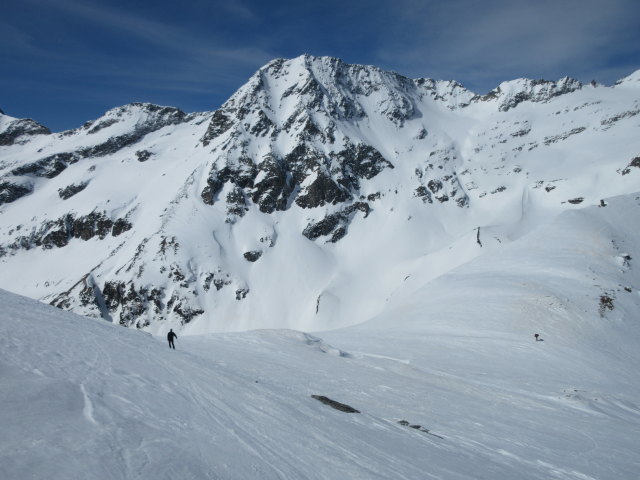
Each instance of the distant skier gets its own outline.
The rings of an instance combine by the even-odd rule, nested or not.
[[[539,335],[537,332],[535,335],[534,333],[535,340],[538,341],[539,341]]]
[[[173,331],[171,328],[170,331],[167,336],[169,347],[175,349],[174,340],[177,336]]]

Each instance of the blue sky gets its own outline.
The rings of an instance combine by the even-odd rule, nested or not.
[[[640,67],[640,1],[636,0],[305,0],[291,1],[143,0],[3,0],[0,18],[0,108],[13,117],[31,117],[56,131],[76,127],[116,106],[139,100],[178,107],[189,112],[216,109],[260,67],[275,57],[291,58],[305,53],[336,56],[350,63],[372,64],[415,78],[456,79],[477,93],[485,93],[505,80],[521,77],[557,79],[566,75],[585,81],[595,79],[608,85]]]

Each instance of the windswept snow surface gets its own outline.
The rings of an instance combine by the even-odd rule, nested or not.
[[[0,479],[98,479],[489,479],[636,480],[640,466],[640,348],[640,276],[634,262],[639,257],[640,196],[609,199],[606,207],[570,211],[494,253],[488,253],[436,279],[409,277],[401,296],[391,297],[383,314],[361,325],[312,335],[291,330],[269,330],[179,337],[176,351],[168,350],[165,339],[95,319],[88,319],[0,290],[0,426]],[[342,413],[310,397],[320,394],[358,409],[361,414]],[[539,332],[544,341],[534,341],[533,334]],[[400,424],[401,419],[421,429]]]

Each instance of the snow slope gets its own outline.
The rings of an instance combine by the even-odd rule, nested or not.
[[[383,312],[389,298],[403,294],[406,277],[432,279],[482,254],[500,249],[565,211],[597,205],[603,198],[640,191],[640,92],[637,71],[613,86],[585,86],[567,77],[556,82],[524,79],[505,82],[487,95],[477,95],[455,82],[408,78],[370,66],[348,65],[335,58],[304,56],[289,60],[274,60],[257,71],[218,111],[192,114],[148,104],[131,104],[111,110],[102,117],[68,132],[52,133],[36,123],[0,115],[0,287],[80,313],[159,334],[174,328],[189,334],[267,328],[323,330],[361,323]],[[479,227],[482,246],[476,242]]]
[[[0,290],[0,350],[1,398],[0,477],[10,479],[38,478],[157,479],[330,479],[335,478],[392,479],[495,479],[632,480],[637,478],[640,422],[640,323],[640,275],[634,261],[640,254],[640,196],[628,195],[606,200],[606,206],[569,211],[498,250],[483,255],[434,279],[415,275],[405,279],[406,287],[388,300],[381,314],[362,325],[310,335],[292,330],[267,330],[179,337],[175,352],[168,349],[164,338],[82,317]],[[358,409],[361,413],[343,413],[310,397],[320,394]],[[533,341],[535,331],[545,340]]]

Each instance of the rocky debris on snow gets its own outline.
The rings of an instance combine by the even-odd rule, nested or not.
[[[361,412],[352,407],[346,404],[341,403],[331,399],[325,396],[315,395],[311,395],[311,397],[319,401],[324,404],[329,406],[337,410],[347,413],[359,413]]]
[[[584,200],[584,198],[582,197],[577,197],[572,199],[566,200],[571,204],[579,204],[583,202]]]
[[[423,203],[433,203],[431,192],[423,185],[421,185],[415,189],[415,196],[416,196],[422,199]]]
[[[205,277],[203,284],[203,288],[205,291],[209,291],[212,285],[216,287],[216,291],[220,291],[223,287],[232,283],[229,273],[225,274],[219,269],[216,273],[208,273]]]
[[[405,420],[399,420],[396,422],[400,425],[408,427],[422,432],[438,438],[442,439],[444,438],[440,436],[432,433],[427,429],[418,424],[412,424],[409,422]]]
[[[550,136],[544,138],[544,144],[548,146],[553,143],[560,141],[565,140],[571,136],[578,134],[586,130],[586,127],[578,127],[571,130],[558,135]]]
[[[604,293],[600,296],[599,303],[599,313],[601,317],[604,317],[607,310],[612,311],[614,308],[614,298],[613,294]]]
[[[530,122],[526,121],[522,122],[515,122],[514,126],[515,125],[518,125],[519,127],[517,130],[510,133],[510,136],[515,137],[522,137],[529,134],[531,131],[531,127]]]
[[[454,166],[457,157],[453,148],[444,149],[432,151],[429,156],[429,163],[423,168],[415,168],[415,174],[421,184],[414,191],[414,196],[422,199],[423,203],[433,203],[433,199],[443,203],[453,200],[460,208],[469,206],[469,199],[462,186],[459,179]],[[444,171],[436,173],[438,169]]]
[[[611,116],[606,118],[601,121],[601,125],[604,127],[603,130],[610,128],[617,122],[621,120],[633,117],[640,114],[640,108],[636,102],[636,108]]]
[[[620,266],[626,269],[627,269],[631,268],[631,264],[632,256],[627,253],[623,253],[617,257],[616,258],[617,261]]]

